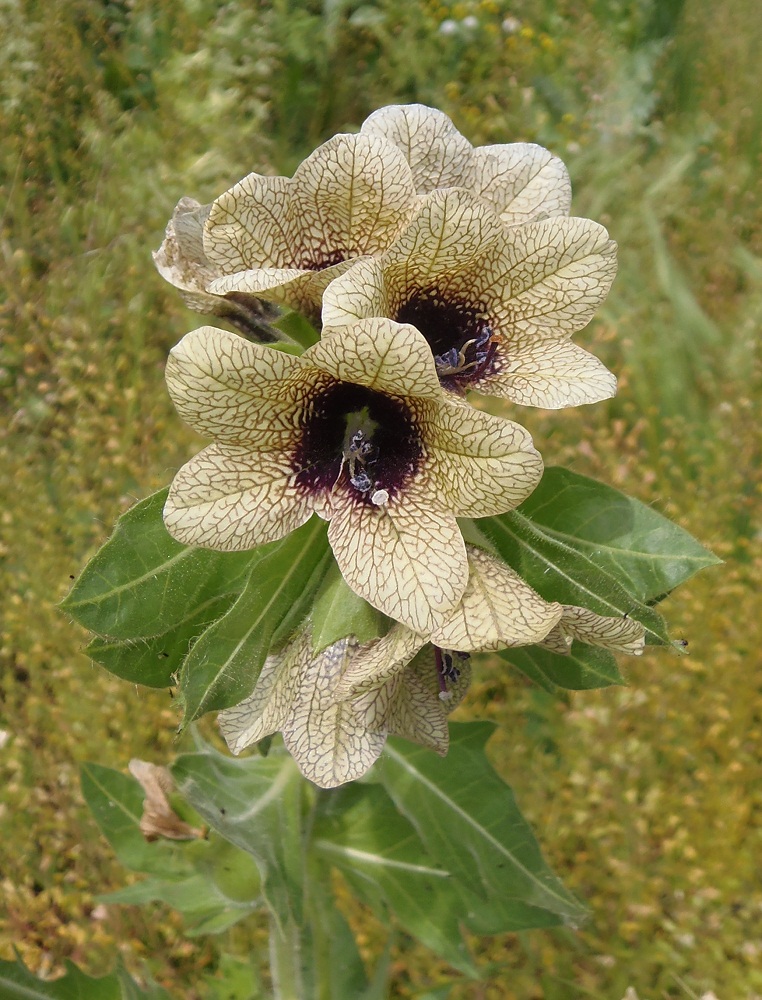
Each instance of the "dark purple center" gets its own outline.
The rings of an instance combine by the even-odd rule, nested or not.
[[[417,468],[423,453],[420,431],[408,408],[402,400],[352,383],[333,382],[314,395],[303,419],[301,435],[293,460],[297,484],[312,493],[336,489],[349,490],[355,498],[368,502],[382,489],[392,496],[401,490]]]
[[[431,347],[440,381],[447,388],[463,393],[471,383],[492,370],[497,345],[489,322],[478,307],[446,298],[435,289],[426,289],[418,292],[401,306],[395,318],[399,322],[412,324],[421,332]]]
[[[303,250],[301,258],[297,260],[295,265],[303,270],[316,271],[320,271],[346,260],[349,255],[342,250],[312,249],[312,250]]]

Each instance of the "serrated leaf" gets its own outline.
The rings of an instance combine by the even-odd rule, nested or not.
[[[204,632],[193,646],[184,663],[180,678],[180,688],[185,711],[183,725],[212,710],[220,710],[238,704],[251,694],[276,633],[288,633],[298,625],[332,560],[326,537],[326,523],[315,517],[270,550],[257,564],[240,596],[227,613]]]
[[[477,969],[461,934],[460,923],[465,908],[460,888],[447,871],[433,861],[410,822],[400,814],[384,789],[374,784],[344,786],[329,796],[315,824],[313,848],[327,863],[339,869],[360,898],[369,905],[383,922],[388,907],[405,930],[466,974],[476,976]]]
[[[90,642],[84,651],[91,659],[115,675],[130,682],[157,688],[169,687],[176,683],[178,673],[192,643],[215,621],[227,612],[236,599],[235,593],[211,599],[204,604],[191,610],[187,619],[164,633],[153,637],[125,640],[98,637]]]
[[[171,769],[181,794],[220,836],[248,853],[254,858],[262,879],[262,893],[272,913],[282,927],[290,921],[300,924],[302,912],[302,886],[303,872],[301,799],[302,779],[290,755],[282,754],[236,760],[223,756],[208,746],[201,751],[180,756]]]
[[[253,565],[266,554],[267,548],[253,552],[223,553],[179,544],[168,534],[162,520],[162,513],[168,490],[164,489],[141,501],[119,518],[112,536],[90,561],[60,607],[84,626],[99,635],[124,640],[157,636],[186,621],[193,610],[205,606],[213,598],[240,592]]]
[[[644,625],[647,642],[666,646],[670,642],[665,623],[660,614],[631,595],[616,578],[574,547],[547,534],[543,528],[515,510],[501,515],[477,520],[477,526],[492,543],[500,557],[546,600],[582,607],[605,616],[628,616]]]
[[[152,985],[144,989],[139,987],[123,969],[102,977],[89,977],[69,961],[65,961],[66,971],[64,976],[53,980],[39,980],[23,963],[19,956],[15,962],[0,960],[0,996],[5,1000],[169,1000],[168,994],[158,986]]]
[[[443,867],[472,895],[471,906],[462,913],[462,919],[474,932],[489,933],[547,925],[558,919],[575,926],[585,916],[585,909],[571,896],[545,863],[534,835],[519,810],[510,787],[504,783],[485,757],[484,745],[495,728],[491,723],[450,723],[450,749],[445,759],[396,738],[389,740],[377,775],[396,805],[414,827],[434,863]]]
[[[145,793],[140,783],[130,776],[95,763],[84,763],[81,768],[81,785],[84,798],[99,828],[111,845],[120,861],[131,870],[176,879],[188,877],[193,871],[179,846],[163,841],[147,842],[139,828]]]
[[[670,591],[700,570],[722,562],[684,530],[654,509],[608,485],[559,467],[546,468],[540,484],[518,510],[548,534],[585,554],[618,579],[620,583],[638,599],[645,602]]]
[[[535,683],[553,694],[560,688],[567,690],[590,690],[625,683],[613,655],[610,651],[578,642],[574,642],[568,655],[560,655],[536,645],[500,651],[499,655]]]
[[[312,611],[312,649],[316,655],[342,638],[354,635],[360,644],[367,643],[388,631],[389,620],[360,597],[347,585],[335,561],[328,572],[315,599]]]

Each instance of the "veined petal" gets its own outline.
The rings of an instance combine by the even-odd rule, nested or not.
[[[417,192],[424,193],[440,188],[457,186],[463,183],[463,176],[472,155],[472,146],[442,111],[419,104],[386,106],[372,113],[362,125],[361,133],[381,136],[397,146],[404,154],[411,168]]]
[[[353,639],[343,639],[302,663],[299,688],[294,704],[282,728],[284,742],[305,777],[321,787],[330,788],[361,777],[379,757],[385,742],[385,734],[371,731],[350,702],[337,703],[331,694],[356,651],[357,645]]]
[[[411,170],[404,156],[396,147],[379,137],[366,134],[338,134],[319,147],[302,163],[294,174],[289,215],[294,238],[309,255],[341,253],[343,258],[379,253],[387,248],[410,217],[414,205],[415,189]]]
[[[172,483],[164,510],[164,522],[171,535],[183,544],[196,545],[224,551],[237,551],[252,548],[283,537],[306,521],[312,513],[312,504],[296,486],[289,452],[261,452],[245,447],[215,443],[203,450],[180,469]]]
[[[609,617],[601,616],[587,609],[574,606],[564,606],[560,627],[569,636],[582,642],[603,647],[612,651],[638,655],[642,653],[645,642],[645,629],[640,623],[628,617]]]
[[[307,383],[292,380],[284,388],[284,381],[304,372],[305,366],[300,358],[249,341],[230,332],[206,326],[187,334],[170,352],[165,371],[168,390],[180,416],[199,433],[233,443],[257,445],[267,450],[283,449],[291,443],[298,428],[300,404],[308,389]]]
[[[535,343],[526,343],[514,350],[507,350],[499,362],[497,371],[482,379],[473,381],[472,388],[489,395],[510,399],[515,403],[553,409],[597,402],[616,395],[616,378],[596,357],[569,341],[543,341]]]
[[[288,306],[313,318],[319,316],[324,290],[329,284],[352,266],[354,260],[347,260],[316,270],[302,270],[295,268],[263,268],[243,271],[217,278],[209,284],[209,290],[217,294],[254,294],[266,301]]]
[[[424,337],[415,327],[381,318],[358,321],[350,326],[324,329],[322,340],[304,353],[303,359],[337,379],[362,385],[377,391],[403,396],[440,398],[441,392],[431,351]]]
[[[530,645],[542,640],[561,619],[564,610],[560,604],[546,602],[517,574],[497,558],[474,546],[468,546],[469,582],[461,601],[446,622],[432,633],[431,641],[441,647],[463,651],[492,650],[515,646]]]
[[[449,744],[449,735],[447,723],[448,704],[440,699],[433,659],[429,664],[421,662],[412,665],[381,687],[362,696],[354,702],[355,710],[361,714],[368,729],[399,736],[432,749],[441,756],[446,756]]]
[[[284,177],[272,177],[251,173],[213,202],[204,230],[204,250],[208,259],[220,273],[229,274],[257,267],[286,268],[295,266],[287,213],[293,181]]]
[[[280,730],[291,712],[300,686],[302,671],[311,654],[310,634],[304,629],[297,638],[277,654],[268,656],[263,666],[254,691],[249,697],[237,705],[219,713],[217,719],[221,731],[232,753],[239,754],[243,749]]]
[[[427,503],[452,511],[459,516],[472,517],[491,516],[515,507],[529,495],[539,482],[543,471],[542,458],[533,445],[531,436],[518,424],[476,409],[460,401],[444,398],[436,416],[432,418],[427,429],[427,447],[431,458],[423,474],[426,480]]]
[[[562,160],[539,145],[527,143],[515,143],[484,146],[474,149],[469,166],[469,176],[462,184],[492,206],[506,225],[516,225],[557,216],[568,216],[571,204],[571,185],[568,172]]]
[[[469,192],[459,188],[436,191],[426,197],[412,221],[384,255],[384,274],[393,308],[401,305],[400,292],[413,287],[425,289],[436,285],[440,278],[482,257],[492,245],[499,241],[504,232],[504,228],[495,212]]]
[[[458,603],[467,584],[468,570],[464,541],[454,517],[414,503],[408,498],[379,507],[358,503],[350,498],[342,498],[330,521],[328,538],[343,576],[350,587],[370,604],[392,618],[421,633],[429,634]]]
[[[588,323],[607,294],[616,273],[616,245],[603,227],[589,220],[574,218],[556,218],[506,229],[506,238],[477,267],[463,270],[458,279],[463,289],[467,289],[472,300],[481,302],[496,332],[512,346],[521,345],[536,339],[565,339]]]
[[[427,641],[425,637],[403,625],[395,623],[386,635],[375,641],[358,649],[335,690],[334,695],[337,700],[347,700],[369,691],[376,689],[403,671],[407,665],[417,654]]]
[[[203,227],[212,205],[203,205],[191,198],[184,197],[178,203],[166,228],[165,237],[159,250],[152,255],[158,271],[169,283],[182,290],[198,293],[205,292],[207,283],[215,275],[203,251]]]
[[[322,321],[324,328],[328,329],[371,317],[388,317],[392,315],[392,307],[384,278],[382,265],[378,258],[358,258],[342,275],[331,282],[324,291],[322,302]]]

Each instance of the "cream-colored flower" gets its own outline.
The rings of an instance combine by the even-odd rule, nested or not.
[[[561,620],[563,609],[560,604],[545,601],[516,573],[501,560],[476,546],[467,545],[469,580],[460,602],[439,626],[428,634],[415,633],[402,625],[394,625],[387,634],[360,650],[336,687],[336,698],[346,699],[374,690],[398,676],[423,646],[430,642],[438,649],[447,651],[451,659],[459,654],[529,645],[543,641]],[[440,678],[441,692],[446,692],[445,680]]]
[[[277,315],[275,307],[248,293],[232,293],[228,295],[214,295],[207,291],[208,286],[219,274],[206,257],[203,247],[203,228],[212,205],[202,205],[193,199],[185,197],[179,201],[167,226],[163,243],[153,257],[158,271],[168,282],[180,290],[183,300],[188,307],[197,312],[226,319],[243,332],[260,341],[271,341],[275,339],[267,324]]]
[[[163,514],[168,531],[179,541],[221,550],[244,550],[281,538],[316,513],[330,521],[328,538],[345,581],[360,596],[387,615],[426,635],[437,629],[460,602],[468,579],[467,553],[455,516],[480,517],[500,513],[517,505],[534,489],[542,473],[542,461],[525,430],[512,422],[484,413],[442,393],[429,346],[416,328],[378,317],[332,331],[299,358],[253,343],[228,332],[206,327],[187,335],[171,352],[166,372],[169,391],[181,416],[196,430],[217,440],[177,472]]]
[[[557,218],[511,227],[503,225],[493,211],[468,192],[457,189],[428,194],[411,224],[388,250],[376,258],[364,258],[327,287],[323,301],[323,323],[330,328],[371,316],[386,316],[418,327],[431,347],[441,384],[460,395],[471,389],[523,404],[554,408],[598,401],[614,395],[617,381],[598,359],[569,341],[572,334],[586,325],[606,296],[616,272],[616,246],[603,227],[587,219]]]
[[[570,214],[571,187],[568,173],[562,161],[539,145],[527,143],[499,144],[474,148],[443,112],[420,104],[386,106],[374,112],[363,124],[361,133],[383,137],[400,148],[408,159],[419,195],[438,189],[460,187],[472,192],[494,209],[505,223],[512,225]]]
[[[358,646],[352,638],[341,640],[316,655],[312,653],[310,629],[305,629],[284,650],[267,658],[252,695],[238,705],[219,713],[218,720],[221,731],[232,752],[237,754],[247,747],[276,732],[281,732],[286,746],[304,775],[321,787],[333,787],[360,777],[370,768],[382,751],[386,735],[365,725],[363,711],[357,711],[350,702],[338,703],[332,698],[332,692]]]
[[[449,671],[439,662],[440,698],[447,699],[451,681],[457,680],[459,655],[537,644],[567,655],[574,639],[614,651],[638,655],[644,647],[645,628],[633,619],[601,616],[584,608],[545,601],[514,571],[499,558],[476,546],[468,545],[469,580],[461,601],[440,626],[428,634],[415,633],[401,624],[394,625],[386,635],[359,650],[335,686],[334,698],[338,700],[354,699],[386,687],[402,675],[410,662],[427,643],[432,643],[449,662]]]
[[[297,169],[292,178],[250,174],[213,202],[204,229],[204,254],[220,276],[211,281],[206,290],[216,295],[251,294],[298,309],[310,316],[318,316],[325,285],[348,268],[356,257],[385,251],[411,217],[417,204],[411,170],[400,149],[378,136],[339,134],[316,149]]]
[[[457,670],[451,670],[447,699],[441,699],[437,661],[430,650],[416,657],[385,684],[357,698],[337,701],[334,690],[363,648],[353,637],[342,639],[316,654],[312,651],[310,627],[305,627],[282,651],[267,658],[252,695],[238,705],[219,713],[218,723],[231,751],[235,754],[278,731],[303,774],[321,787],[333,787],[363,776],[380,755],[388,735],[399,735],[445,754],[448,746],[447,716],[465,695],[470,675],[468,663],[460,660]]]

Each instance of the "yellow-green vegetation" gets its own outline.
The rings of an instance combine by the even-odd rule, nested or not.
[[[163,484],[198,445],[175,417],[162,383],[167,349],[198,322],[154,271],[150,256],[180,195],[210,200],[250,170],[288,173],[315,144],[385,103],[419,101],[441,107],[474,143],[531,140],[547,145],[568,162],[575,185],[574,211],[605,223],[620,244],[620,274],[606,308],[581,339],[621,376],[617,400],[577,411],[510,414],[530,427],[545,458],[614,484],[672,516],[727,561],[695,579],[663,606],[677,636],[689,640],[689,657],[652,652],[624,664],[631,685],[556,700],[523,684],[498,663],[481,666],[461,716],[499,721],[491,751],[559,873],[590,906],[593,918],[581,931],[539,932],[474,942],[481,959],[497,963],[488,982],[456,986],[453,997],[561,1000],[578,996],[618,1000],[632,986],[641,1000],[716,995],[749,1000],[762,993],[762,832],[762,683],[760,667],[760,322],[762,318],[762,106],[757,97],[762,26],[754,0],[518,1],[335,4],[290,0],[249,7],[212,1],[4,0],[0,3],[0,117],[2,344],[0,348],[3,591],[1,714],[0,956],[10,958],[14,945],[37,972],[54,972],[68,956],[92,973],[107,969],[120,952],[131,970],[148,969],[179,998],[204,997],[200,976],[216,968],[221,950],[266,949],[261,929],[234,929],[226,939],[185,938],[179,917],[164,908],[103,907],[95,897],[127,880],[89,818],[78,789],[77,766],[86,759],[123,769],[132,755],[162,762],[172,755],[176,715],[169,694],[130,687],[89,663],[81,653],[85,638],[54,607],[123,509]],[[392,996],[409,997],[448,978],[447,967],[402,939],[394,950]],[[383,940],[379,926],[348,904],[368,954]]]

